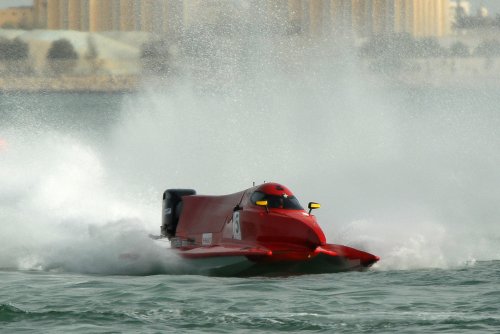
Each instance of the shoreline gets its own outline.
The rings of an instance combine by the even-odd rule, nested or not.
[[[133,93],[139,91],[145,77],[137,75],[88,75],[86,76],[68,76],[52,77],[30,76],[19,77],[9,76],[0,76],[0,94],[37,93]],[[440,89],[462,89],[471,90],[500,89],[500,75],[491,74],[487,75],[472,75],[468,74],[450,75],[433,75],[433,73],[401,73],[389,75],[366,73],[365,83],[370,83],[378,87],[384,83],[389,86],[393,85],[413,89],[425,88]]]
[[[34,76],[26,77],[0,77],[0,93],[32,93],[55,92],[59,92],[76,93],[80,92],[111,93],[124,93],[137,91],[140,83],[140,77],[135,75],[97,75],[95,76],[71,76],[49,77],[38,77]]]

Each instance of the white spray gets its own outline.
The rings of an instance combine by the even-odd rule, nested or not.
[[[124,98],[120,120],[113,123],[106,139],[96,144],[64,130],[32,124],[30,128],[16,126],[16,122],[1,124],[0,173],[0,267],[35,268],[83,272],[138,274],[169,271],[177,261],[155,245],[146,235],[159,233],[161,197],[164,188],[184,187],[196,189],[199,193],[216,194],[235,192],[264,180],[281,182],[289,186],[304,203],[314,200],[324,204],[316,214],[330,241],[358,247],[382,257],[378,269],[406,269],[460,265],[479,260],[499,259],[497,222],[500,215],[498,206],[500,177],[496,169],[500,160],[498,147],[500,118],[487,97],[460,104],[470,92],[433,91],[427,88],[415,92],[378,81],[360,70],[355,55],[345,45],[329,39],[315,43],[293,36],[271,35],[255,31],[250,34],[233,34],[231,38],[208,33],[199,38],[215,52],[207,63],[192,57],[178,59],[179,71],[161,80],[146,80],[140,92]]]

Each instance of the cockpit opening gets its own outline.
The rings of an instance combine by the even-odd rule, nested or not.
[[[268,205],[267,204],[268,208],[279,208],[293,210],[303,210],[303,208],[296,197],[292,195],[285,195],[287,194],[279,195],[272,195],[259,191],[255,191],[251,197],[251,201],[254,205],[258,201],[267,201]]]

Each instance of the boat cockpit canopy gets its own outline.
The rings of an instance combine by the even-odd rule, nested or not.
[[[261,191],[255,191],[251,197],[251,202],[256,205],[258,201],[267,201],[267,208],[277,208],[293,210],[303,210],[303,208],[300,204],[297,198],[293,195],[289,195],[285,194],[281,195],[273,195],[267,194]]]

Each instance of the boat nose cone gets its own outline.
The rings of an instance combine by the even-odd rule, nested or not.
[[[313,244],[316,245],[320,245],[325,243],[326,242],[326,238],[322,230],[317,225],[315,226],[307,226],[309,227],[308,232],[308,241]]]
[[[295,211],[293,212],[287,212],[286,216],[292,224],[288,225],[290,230],[295,229],[297,234],[302,235],[302,238],[306,237],[306,242],[313,248],[319,245],[326,243],[326,238],[321,228],[317,222],[315,216],[308,214],[304,215],[305,212],[301,211]]]
[[[314,248],[326,242],[326,238],[322,230],[316,222],[313,216],[309,217],[302,217],[299,219],[294,219],[294,226],[297,226],[296,233],[303,238],[305,238],[305,242],[309,247]]]

